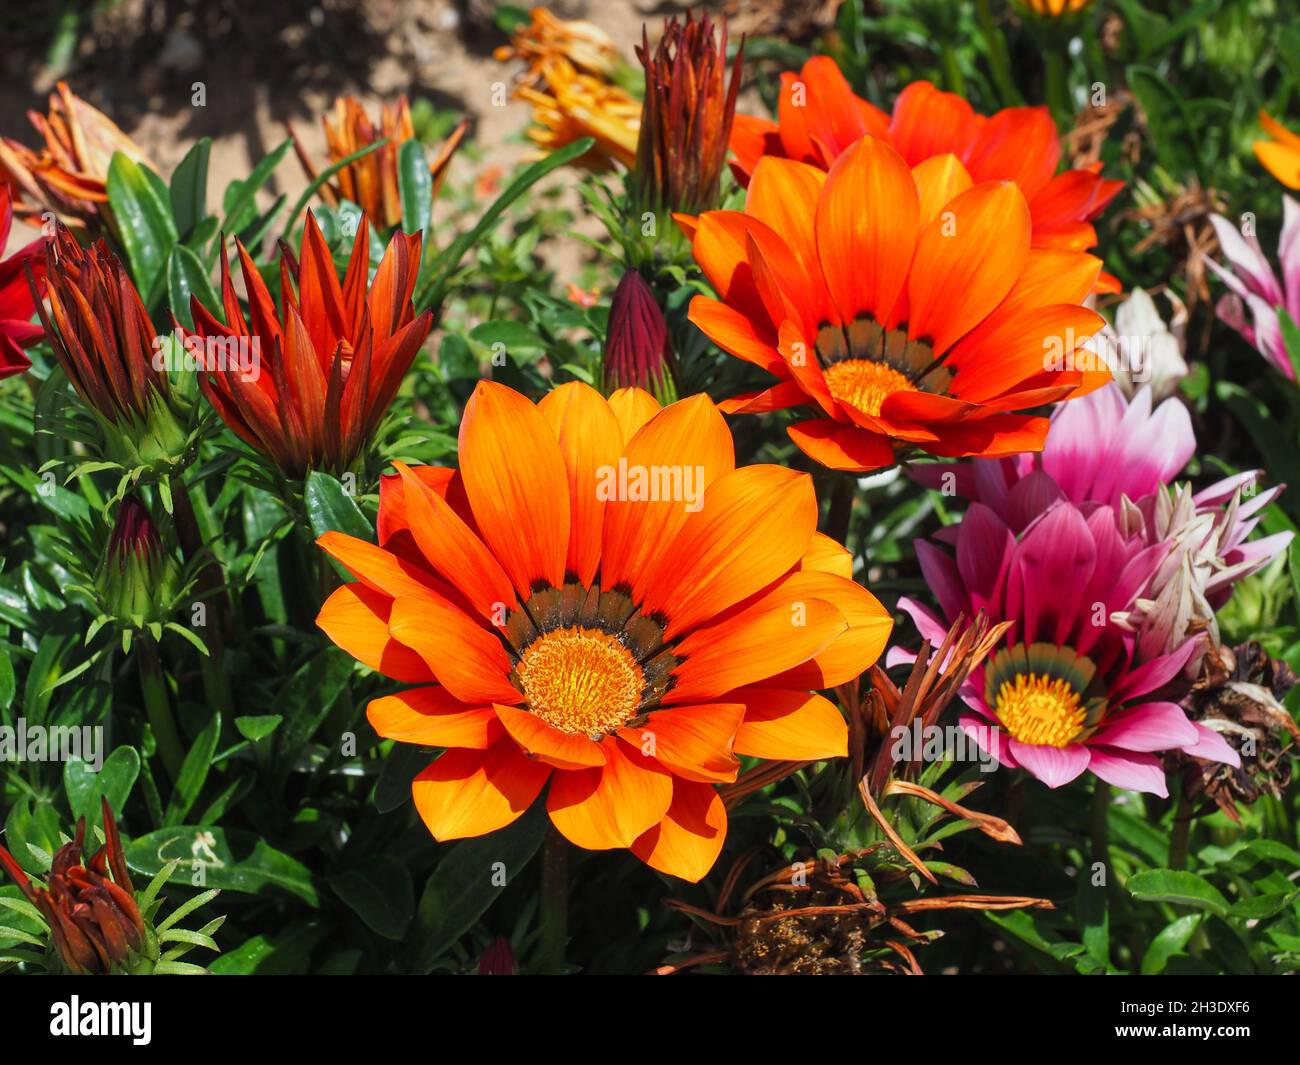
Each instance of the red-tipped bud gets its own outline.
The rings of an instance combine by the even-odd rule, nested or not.
[[[604,355],[604,383],[607,391],[636,386],[650,392],[664,404],[676,399],[671,369],[673,357],[666,320],[650,286],[636,270],[629,270],[622,278],[614,294],[610,311]]]

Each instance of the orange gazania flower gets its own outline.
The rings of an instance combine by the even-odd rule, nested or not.
[[[541,77],[540,71],[545,59],[558,55],[579,69],[603,79],[609,79],[615,72],[621,60],[617,46],[597,25],[583,20],[561,20],[544,7],[535,7],[530,10],[530,21],[513,35],[510,43],[494,50],[494,58],[502,63],[517,58],[528,64],[521,80],[532,81]]]
[[[825,56],[809,59],[799,74],[783,73],[777,122],[751,116],[736,115],[731,141],[737,178],[746,183],[759,159],[768,154],[802,161],[826,170],[865,134],[887,140],[912,168],[936,156],[955,155],[975,183],[993,180],[1016,182],[1030,207],[1034,246],[1086,250],[1098,242],[1092,222],[1123,187],[1123,182],[1102,179],[1099,166],[1057,172],[1062,150],[1056,128],[1047,107],[1008,108],[987,117],[977,113],[957,94],[942,92],[926,81],[913,82],[899,94],[890,116],[855,94],[834,61]]]
[[[576,161],[578,165],[595,170],[609,169],[617,163],[630,170],[636,162],[642,105],[619,86],[576,70],[563,56],[556,54],[545,57],[538,67],[541,88],[525,83],[516,89],[515,95],[532,106],[533,125],[528,130],[529,138],[547,153],[589,136],[595,138],[596,145]]]
[[[41,227],[43,212],[53,212],[60,221],[76,229],[96,220],[100,206],[107,203],[106,179],[113,154],[119,151],[135,161],[150,166],[142,150],[107,116],[71,92],[67,84],[60,81],[50,96],[48,116],[29,111],[28,118],[45,143],[41,149],[31,149],[10,138],[0,139],[0,180],[10,180],[18,194],[14,206],[19,217],[30,224]]]
[[[879,138],[865,137],[839,157],[829,172],[792,160],[765,156],[755,167],[744,212],[720,211],[680,220],[692,239],[694,255],[721,298],[694,297],[689,318],[722,348],[773,373],[781,380],[766,391],[744,395],[721,405],[729,414],[811,406],[817,416],[789,427],[790,436],[808,456],[830,468],[861,471],[893,463],[896,445],[944,456],[994,456],[1042,449],[1048,419],[1018,412],[1087,392],[1109,379],[1109,372],[1076,351],[1103,323],[1099,316],[1079,305],[1094,285],[1101,263],[1085,253],[1031,247],[1030,209],[1015,182],[975,182],[955,155],[934,156],[911,169],[900,154]]]
[[[330,596],[317,621],[333,641],[376,671],[418,687],[371,702],[367,717],[380,736],[447,749],[412,785],[416,809],[438,841],[487,834],[516,820],[543,792],[552,824],[575,845],[590,849],[628,848],[654,868],[694,882],[707,873],[723,845],[727,815],[714,785],[736,780],[738,756],[810,761],[846,754],[846,724],[835,706],[816,693],[855,676],[881,653],[892,621],[873,596],[849,578],[850,555],[815,529],[818,509],[809,477],[771,464],[736,468],[731,434],[708,396],[698,395],[661,409],[648,393],[625,388],[607,400],[583,383],[564,384],[537,404],[499,384],[484,381],[467,403],[459,435],[460,470],[403,466],[381,483],[378,546],[334,532],[318,542],[358,579]]]
[[[246,321],[236,294],[225,246],[222,250],[222,296],[225,324],[194,298],[191,305],[196,328],[186,343],[226,358],[203,363],[199,385],[225,423],[247,443],[268,455],[288,477],[301,478],[314,468],[340,473],[348,469],[367,446],[433,324],[429,310],[416,316],[411,300],[421,259],[421,235],[395,231],[368,291],[369,225],[362,216],[342,285],[338,279],[331,252],[312,214],[308,213],[298,261],[286,250],[281,260],[281,312],[242,242],[237,245],[250,309]]]
[[[408,100],[403,93],[394,106],[383,105],[378,128],[372,123],[360,101],[352,96],[341,96],[335,99],[333,113],[322,117],[331,165],[381,139],[388,141],[383,146],[342,168],[331,181],[321,186],[320,194],[328,206],[335,207],[344,199],[357,204],[376,225],[386,230],[399,224],[402,217],[399,180],[399,156],[402,145],[415,136]],[[452,158],[468,127],[468,121],[462,120],[438,148],[430,165],[433,196],[437,196]],[[286,123],[300,162],[311,180],[318,173],[290,124]]]
[[[1023,6],[1032,13],[1049,18],[1055,18],[1077,14],[1090,6],[1093,0],[1020,0]]]
[[[1291,189],[1300,189],[1300,135],[1295,134],[1261,110],[1259,120],[1265,132],[1271,139],[1256,141],[1253,145],[1254,151],[1261,164],[1279,181]]]

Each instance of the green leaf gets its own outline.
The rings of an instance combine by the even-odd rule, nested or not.
[[[433,186],[432,175],[423,145],[418,139],[413,138],[403,143],[399,151],[399,187],[402,215],[402,228],[406,233],[427,232],[430,228],[433,205]]]
[[[308,515],[314,533],[318,536],[330,531],[338,531],[362,539],[373,540],[375,534],[373,526],[359,508],[353,496],[337,478],[321,471],[312,471],[306,479],[305,496]]]
[[[278,888],[300,898],[312,907],[319,906],[319,896],[310,871],[304,864],[270,846],[255,832],[189,825],[167,827],[137,838],[125,846],[125,853],[129,867],[145,876],[155,876],[173,859],[179,860],[167,878],[168,882],[207,888],[216,888],[256,895],[270,887]]]
[[[1194,913],[1181,916],[1170,923],[1153,938],[1143,957],[1140,970],[1142,975],[1156,975],[1163,972],[1170,958],[1182,950],[1203,918],[1201,914]]]
[[[311,952],[326,936],[328,929],[318,921],[297,924],[274,936],[262,934],[252,937],[211,963],[211,972],[221,975],[298,975],[306,971]]]
[[[179,776],[164,818],[164,825],[175,825],[183,821],[197,801],[208,775],[220,733],[221,723],[221,714],[214,710],[210,719],[200,733],[184,758]]]
[[[1221,892],[1205,879],[1195,874],[1181,870],[1153,869],[1136,873],[1129,877],[1126,887],[1135,898],[1144,901],[1166,902],[1193,907],[1210,912],[1221,917],[1228,913],[1229,905]]]
[[[271,715],[247,715],[235,718],[235,725],[238,731],[247,739],[253,743],[270,736],[284,720],[283,715],[273,714]]]
[[[409,872],[402,864],[384,855],[367,857],[365,864],[337,875],[329,881],[332,889],[362,920],[374,933],[391,940],[402,940],[414,915],[414,889]]]
[[[223,198],[223,211],[225,215],[224,232],[228,234],[238,234],[257,218],[256,194],[266,183],[292,144],[292,139],[286,139],[263,158],[252,171],[246,179],[233,182],[228,186]]]
[[[288,215],[285,226],[286,231],[292,228],[298,216],[322,186],[338,172],[355,161],[377,150],[389,142],[385,138],[381,138],[339,160],[321,172],[308,186],[296,202]]]
[[[115,815],[120,816],[140,772],[140,757],[133,746],[119,746],[104,761],[98,773],[78,757],[65,762],[63,778],[70,809],[74,819],[84,815],[92,826],[99,824],[101,816],[101,798],[105,798]]]
[[[503,890],[502,877],[508,880],[518,875],[532,858],[543,840],[546,819],[539,803],[509,826],[489,836],[459,841],[448,850],[426,883],[418,905],[416,926],[412,931],[412,969],[418,973],[428,973],[461,936],[471,928]]]
[[[1284,343],[1285,350],[1290,362],[1295,380],[1300,380],[1300,328],[1285,309],[1277,308],[1279,323]]]
[[[107,177],[107,191],[117,233],[127,253],[133,279],[147,302],[162,277],[171,248],[179,240],[168,194],[158,177],[141,164],[118,152],[112,156]]]
[[[508,356],[517,363],[530,362],[546,352],[547,342],[535,332],[521,323],[507,320],[483,321],[468,333],[471,340],[490,349],[494,356],[501,354]]]
[[[586,153],[595,143],[593,138],[587,137],[579,140],[530,165],[504,190],[470,230],[458,237],[434,260],[429,279],[416,295],[414,302],[417,311],[440,304],[452,275],[469,249],[476,246],[493,230],[508,207],[537,182],[553,171]]]
[[[174,315],[188,329],[194,329],[190,298],[195,295],[202,304],[219,318],[223,317],[220,299],[208,276],[208,272],[195,252],[181,243],[172,247],[168,261],[167,279],[169,304]]]
[[[206,215],[206,191],[211,139],[205,136],[194,144],[173,172],[169,190],[172,214],[177,232],[185,239]]]
[[[1127,71],[1128,82],[1143,109],[1151,135],[1150,141],[1159,161],[1176,179],[1181,180],[1195,174],[1205,185],[1206,181],[1197,147],[1203,139],[1194,127],[1183,96],[1168,79],[1152,67],[1134,64]]]

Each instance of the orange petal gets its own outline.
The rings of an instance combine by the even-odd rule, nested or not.
[[[849,578],[831,573],[802,570],[788,577],[782,586],[793,593],[814,596],[834,604],[844,616],[850,627],[811,660],[784,673],[768,683],[783,687],[825,690],[847,682],[859,676],[875,663],[884,650],[893,626],[893,617],[870,591]]]
[[[396,680],[411,683],[426,683],[433,680],[433,675],[420,657],[390,636],[388,626],[393,599],[358,583],[338,587],[324,603],[315,622],[335,644],[370,668]]]
[[[599,566],[605,503],[597,490],[603,471],[613,469],[624,448],[623,430],[609,403],[593,388],[580,382],[569,382],[547,393],[538,406],[553,428],[567,469],[571,510],[569,542],[566,558],[566,571],[577,575],[580,584],[589,587]]]
[[[512,823],[533,803],[551,773],[553,767],[526,757],[512,741],[503,740],[485,751],[450,749],[416,777],[411,788],[416,809],[435,838],[440,841],[483,835]]]
[[[665,817],[636,840],[631,848],[634,854],[656,870],[692,883],[698,882],[708,873],[715,863],[724,843],[727,829],[727,815],[724,803],[713,786],[679,779],[673,781],[673,800]]]
[[[844,717],[830,701],[815,693],[762,688],[750,688],[734,694],[745,701],[746,713],[736,737],[736,753],[773,760],[806,761],[846,756],[848,731]]]
[[[624,444],[630,441],[637,431],[661,409],[659,402],[647,391],[637,388],[623,388],[615,391],[609,398],[609,405],[619,423]]]
[[[435,595],[432,576],[378,546],[342,533],[330,531],[317,538],[317,544],[341,564],[367,587],[390,597],[407,597],[422,598]]]
[[[970,104],[956,94],[941,92],[928,82],[920,81],[909,84],[900,92],[894,104],[889,135],[890,141],[910,165],[915,165],[935,155],[952,153],[961,156],[975,131],[977,120]]]
[[[773,465],[755,465],[738,469],[717,479],[699,499],[699,509],[688,517],[672,544],[665,544],[643,579],[646,591],[641,608],[643,613],[661,612],[669,618],[664,637],[669,641],[759,591],[789,571],[802,556],[816,528],[818,509],[811,477]]]
[[[501,723],[514,741],[526,752],[560,769],[572,770],[605,765],[606,759],[603,747],[586,736],[562,732],[554,728],[529,711],[514,707],[495,705],[494,710]]]
[[[951,200],[971,187],[974,183],[966,169],[955,155],[945,154],[931,157],[913,167],[912,174],[920,197],[919,224],[924,225],[932,221]]]
[[[481,381],[466,405],[459,433],[460,471],[478,527],[484,539],[511,578],[521,598],[530,596],[534,582],[541,579],[558,588],[563,585],[570,524],[567,469],[554,433],[545,416],[524,396],[496,382]]]
[[[394,462],[403,483],[403,497],[406,521],[417,545],[432,567],[438,570],[469,602],[484,617],[494,622],[504,620],[505,612],[516,607],[517,601],[509,577],[481,540],[461,519],[439,493],[430,489],[404,463]]]
[[[852,553],[830,536],[817,532],[813,537],[798,567],[800,571],[822,572],[831,573],[849,580],[852,576]]]
[[[621,729],[618,734],[648,757],[653,757],[676,775],[691,780],[707,782],[730,782],[736,780],[739,764],[731,753],[734,735],[746,710],[741,703],[661,708],[651,713],[643,727]]]
[[[952,200],[938,217],[920,232],[909,282],[909,338],[930,340],[938,356],[988,316],[1011,290],[1028,256],[1031,224],[1026,200],[1014,184],[992,182],[978,185]]]
[[[821,652],[848,627],[842,612],[831,602],[790,592],[779,586],[773,592],[733,614],[695,630],[673,649],[684,660],[675,670],[676,683],[662,700],[666,704],[684,704],[708,701],[734,689],[759,682],[805,662]]]
[[[817,418],[797,423],[787,428],[788,435],[806,455],[827,468],[853,472],[863,472],[891,465],[895,462],[894,450],[888,439],[856,426],[841,425],[828,419]]]
[[[629,496],[634,486],[632,476],[669,483],[675,477],[684,489],[688,473],[696,489],[706,493],[716,479],[734,468],[734,447],[725,421],[707,395],[700,394],[667,406],[644,425],[629,442],[619,466],[627,469]],[[607,591],[622,583],[634,589],[634,598],[639,600],[644,593],[644,576],[665,544],[670,543],[689,516],[686,500],[627,498],[606,502],[600,585]]]
[[[815,223],[819,198],[826,180],[825,172],[808,164],[769,156],[760,160],[753,174],[746,201],[746,214],[763,222],[778,235],[793,255],[813,301],[816,315],[820,316],[826,304],[826,297],[817,250]]]
[[[394,602],[388,629],[392,635],[420,655],[439,682],[457,699],[476,706],[491,703],[517,704],[523,696],[507,679],[513,665],[500,638],[474,621],[461,609],[445,599],[432,597],[421,600],[400,598]]]
[[[492,746],[506,734],[490,706],[470,706],[455,699],[443,688],[434,686],[413,689],[370,701],[366,713],[370,724],[379,736],[401,742],[426,746],[483,750]]]
[[[829,173],[817,212],[816,231],[822,271],[841,322],[850,323],[864,311],[883,324],[892,324],[895,307],[905,284],[916,241],[920,206],[916,184],[903,158],[885,142],[872,138],[865,138],[839,158]]]
[[[673,790],[672,777],[653,761],[610,736],[604,743],[607,761],[604,767],[556,773],[548,792],[547,810],[555,827],[575,845],[592,850],[630,847],[636,838],[662,819],[670,806]]]

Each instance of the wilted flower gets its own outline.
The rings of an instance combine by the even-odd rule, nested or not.
[[[987,117],[976,113],[965,99],[920,80],[907,86],[896,99],[890,115],[855,94],[834,60],[820,55],[807,61],[799,73],[782,73],[777,122],[738,114],[731,138],[736,175],[747,184],[761,158],[773,155],[803,162],[825,171],[866,135],[888,142],[912,169],[935,159],[954,158],[969,183],[1014,181],[1028,205],[1034,246],[1079,251],[1095,246],[1098,237],[1091,223],[1122,188],[1124,183],[1101,178],[1099,165],[1056,172],[1062,153],[1057,129],[1047,107],[1007,108]],[[1118,291],[1118,283],[1102,274],[1101,290]]]
[[[1269,657],[1257,643],[1251,642],[1207,656],[1202,673],[1183,703],[1193,719],[1218,732],[1241,757],[1240,767],[1182,756],[1171,759],[1170,772],[1183,771],[1183,792],[1194,804],[1208,799],[1235,821],[1239,819],[1237,803],[1253,804],[1263,793],[1281,799],[1293,780],[1293,761],[1300,742],[1300,729],[1283,703],[1289,691],[1297,684],[1297,677],[1285,663]]]
[[[630,170],[636,163],[641,104],[620,87],[594,76],[579,72],[559,54],[545,57],[538,68],[539,85],[520,85],[514,95],[532,105],[533,124],[528,131],[529,138],[547,154],[586,137],[595,138],[596,145],[576,160],[575,164],[594,170],[610,169],[617,163]]]
[[[78,229],[95,220],[108,199],[106,185],[110,161],[115,152],[120,152],[132,160],[149,165],[143,151],[105,115],[71,92],[66,83],[60,81],[50,96],[48,116],[29,111],[28,118],[45,142],[43,148],[33,150],[9,138],[0,139],[0,180],[7,176],[19,193],[15,206],[21,218],[35,226],[43,225],[45,212],[53,212],[64,224]]]
[[[1163,293],[1173,311],[1168,326],[1161,316],[1152,297],[1142,288],[1135,288],[1115,309],[1113,328],[1108,323],[1089,345],[1108,344],[1112,360],[1110,364],[1116,382],[1130,400],[1144,383],[1148,385],[1153,399],[1159,401],[1173,395],[1189,370],[1184,358],[1185,346],[1184,333],[1188,315],[1185,305],[1171,289]]]
[[[770,388],[729,399],[721,405],[727,413],[756,413],[806,406],[813,416],[789,426],[789,436],[813,460],[832,469],[862,471],[893,464],[897,450],[918,449],[942,456],[997,456],[1042,449],[1049,422],[1032,408],[1083,394],[1110,379],[1108,370],[1076,355],[1103,320],[1081,305],[1101,270],[1099,260],[1080,252],[1031,248],[1031,213],[1016,183],[974,180],[954,155],[932,157],[914,169],[887,142],[868,135],[838,157],[828,175],[803,162],[769,156],[757,161],[743,212],[716,211],[678,219],[691,237],[694,256],[720,298],[694,297],[689,319],[724,350],[771,372],[778,380]]]
[[[1300,358],[1300,353],[1287,353],[1278,311],[1284,311],[1300,325],[1300,203],[1291,197],[1283,195],[1284,219],[1278,251],[1283,278],[1280,283],[1254,232],[1241,232],[1225,218],[1217,214],[1210,217],[1227,263],[1226,267],[1207,259],[1206,264],[1230,289],[1215,306],[1218,317],[1237,331],[1291,381],[1297,380],[1291,356]],[[1245,316],[1246,307],[1250,312],[1250,320]]]
[[[340,169],[331,181],[320,186],[320,195],[330,207],[337,207],[343,199],[357,204],[374,224],[386,230],[398,225],[402,218],[399,177],[400,147],[416,136],[406,95],[401,95],[394,106],[383,105],[378,128],[372,123],[360,101],[351,96],[341,96],[335,99],[333,113],[321,116],[328,146],[329,164],[335,164],[380,139],[388,141],[384,145]],[[467,129],[468,121],[462,121],[438,148],[430,165],[433,196],[437,196],[451,160]],[[315,179],[318,171],[290,125],[289,129],[298,158],[310,179]]]
[[[42,327],[32,322],[39,294],[44,289],[44,258],[40,253],[42,241],[36,240],[0,263],[0,379],[24,372],[31,364],[22,351],[42,337]],[[7,246],[13,215],[9,187],[0,181],[0,253]],[[25,275],[26,268],[30,269],[39,289],[34,293]]]
[[[0,862],[49,927],[52,946],[68,972],[104,974],[121,968],[145,947],[145,923],[136,901],[116,825],[106,799],[101,799],[105,844],[83,866],[86,825],[84,816],[78,821],[75,838],[56,852],[44,886],[34,885],[9,852],[0,845]]]
[[[1239,764],[1238,756],[1216,732],[1193,722],[1165,692],[1196,650],[1201,637],[1194,635],[1169,654],[1141,656],[1133,636],[1111,620],[1147,590],[1169,546],[1126,535],[1112,507],[1099,507],[1086,514],[1063,499],[1053,504],[1018,537],[987,505],[973,503],[953,533],[955,558],[926,541],[917,542],[917,553],[927,585],[937,597],[944,619],[986,611],[993,620],[1014,622],[1004,647],[994,653],[961,692],[972,712],[962,716],[961,725],[976,743],[1008,768],[1022,767],[1051,787],[1063,786],[1087,771],[1115,786],[1165,796],[1168,788],[1158,753],[1176,749],[1204,759]],[[933,646],[943,641],[946,625],[925,606],[906,597],[899,602]]]
[[[809,476],[767,464],[736,468],[732,439],[721,414],[704,394],[661,408],[645,391],[621,390],[608,400],[581,382],[561,385],[535,404],[501,384],[483,381],[469,400],[460,425],[459,470],[403,466],[381,482],[377,545],[332,531],[319,539],[320,546],[359,579],[333,591],[317,621],[332,640],[367,666],[414,687],[370,702],[367,718],[381,736],[447,750],[413,781],[414,806],[438,841],[484,835],[512,823],[543,794],[552,825],[576,846],[598,850],[627,848],[659,871],[696,882],[712,867],[724,843],[728,817],[715,785],[736,780],[740,755],[779,760],[843,757],[848,733],[839,710],[816,692],[855,677],[882,652],[892,621],[871,593],[848,577],[849,553],[816,531],[817,504]],[[677,483],[646,479],[675,469]]]
[[[671,370],[673,357],[666,321],[651,287],[636,270],[630,269],[624,275],[615,291],[610,310],[604,354],[604,381],[606,393],[622,388],[639,388],[650,392],[663,404],[677,399]]]
[[[643,210],[696,213],[717,206],[721,173],[726,159],[743,63],[743,46],[738,48],[728,84],[726,54],[727,33],[724,23],[716,37],[713,23],[707,12],[695,20],[689,12],[683,24],[674,17],[667,20],[662,38],[652,51],[643,26],[643,42],[636,52],[644,67],[646,90],[640,125],[634,184],[636,200]]]
[[[179,583],[178,567],[174,554],[165,548],[161,537],[147,509],[137,496],[129,494],[120,503],[104,557],[95,578],[97,597],[105,614],[137,628],[164,621],[173,607]]]
[[[1273,139],[1256,141],[1253,146],[1256,156],[1264,167],[1280,182],[1292,189],[1300,189],[1300,135],[1295,134],[1261,110],[1259,120],[1265,131]]]
[[[222,295],[225,323],[193,299],[194,336],[225,346],[242,343],[260,353],[252,368],[230,364],[209,366],[200,375],[200,386],[223,420],[241,439],[269,456],[287,477],[301,478],[314,468],[342,474],[367,447],[433,324],[430,311],[416,315],[411,299],[421,260],[421,235],[395,231],[369,288],[369,223],[361,218],[342,285],[329,248],[313,215],[308,214],[298,261],[285,248],[281,264],[281,311],[242,243],[237,249],[250,306],[251,325],[239,307],[226,251],[222,248]]]
[[[558,55],[580,70],[607,80],[616,72],[621,61],[617,46],[602,30],[591,22],[580,20],[562,20],[541,6],[530,9],[530,21],[514,32],[509,44],[498,47],[494,52],[494,58],[504,63],[517,58],[528,64],[522,80],[529,82],[543,80],[541,69],[547,59]]]
[[[129,471],[150,470],[163,474],[188,461],[196,444],[190,429],[194,406],[182,388],[175,388],[164,370],[157,367],[157,334],[137,290],[117,256],[112,253],[102,238],[84,250],[68,229],[60,224],[54,238],[44,247],[49,311],[38,305],[38,312],[55,356],[102,431],[104,457]]]

